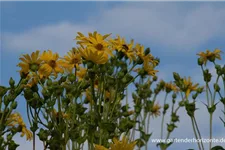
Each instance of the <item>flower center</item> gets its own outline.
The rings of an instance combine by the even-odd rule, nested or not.
[[[78,64],[79,63],[79,59],[77,58],[73,58],[71,61],[72,64]]]
[[[123,44],[122,47],[125,51],[128,51],[129,47],[125,44]]]
[[[47,63],[53,68],[55,68],[56,64],[56,61],[55,60],[51,60]]]
[[[34,63],[33,64],[29,64],[29,69],[33,71],[34,72],[38,70],[39,66],[38,64]]]
[[[100,51],[103,50],[103,45],[99,43],[95,46],[96,49]]]

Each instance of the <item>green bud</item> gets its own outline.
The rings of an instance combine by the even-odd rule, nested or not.
[[[28,88],[24,90],[24,96],[26,100],[28,100],[32,98],[33,98],[33,91],[29,88]]]
[[[37,93],[33,93],[33,98],[37,100],[39,99],[39,95]]]
[[[198,59],[198,65],[201,66],[203,65],[204,61],[201,57],[199,58]]]
[[[13,134],[8,134],[7,137],[7,141],[11,141],[13,136],[11,135]]]
[[[197,91],[199,94],[203,92],[204,88],[205,87],[199,87],[197,90]]]
[[[182,107],[186,104],[185,103],[184,101],[180,101],[179,104],[180,107]]]
[[[173,123],[169,124],[167,124],[167,131],[169,132],[171,132],[176,128],[178,127]]]
[[[87,63],[87,67],[88,69],[92,69],[94,65],[95,64],[91,61],[88,61]]]
[[[8,150],[16,150],[19,145],[17,144],[12,140],[11,140],[8,146]]]
[[[150,48],[146,48],[144,54],[145,52],[145,57],[147,55],[151,52]]]
[[[11,77],[9,81],[10,88],[11,86],[13,89],[15,82],[12,77]]]
[[[4,105],[7,106],[8,106],[8,105],[10,102],[9,96],[7,95],[5,95],[4,98]]]
[[[186,103],[185,106],[187,113],[190,117],[193,117],[194,115],[195,109],[196,111],[196,106],[194,102],[190,103]]]
[[[179,74],[175,72],[173,72],[173,76],[176,81],[179,81],[181,79]]]
[[[171,117],[172,122],[176,122],[179,121],[179,116],[174,113],[172,113],[172,119]]]
[[[214,104],[214,105],[210,107],[206,107],[208,108],[208,111],[211,115],[216,109],[216,104]]]
[[[225,97],[223,98],[220,99],[220,100],[223,104],[224,106],[225,104]]]
[[[220,90],[220,88],[218,84],[214,84],[214,88],[216,92],[219,92]]]
[[[197,98],[198,94],[199,93],[196,93],[192,95],[192,98],[195,100]]]
[[[16,109],[17,107],[17,102],[15,101],[13,101],[11,105],[12,110],[13,109]]]
[[[157,81],[158,77],[156,76],[154,76],[153,79],[153,81]]]
[[[165,112],[169,107],[169,104],[164,104],[164,108]]]
[[[147,73],[143,68],[139,70],[138,73],[142,78],[144,76],[147,75]]]
[[[71,83],[72,82],[76,81],[76,78],[74,74],[70,74],[68,75],[68,79]]]
[[[138,64],[140,65],[143,64],[143,59],[139,57],[138,56],[137,63]]]
[[[212,75],[211,74],[207,68],[206,71],[205,69],[203,73],[204,77],[204,81],[206,82],[210,82],[211,80]]]
[[[177,95],[176,93],[173,93],[172,96],[173,99],[176,99]]]
[[[33,124],[30,128],[30,129],[32,132],[36,132],[38,128],[38,124],[35,122],[33,122]]]
[[[48,138],[48,131],[41,128],[38,134],[36,135],[38,135],[40,140],[42,141],[46,141]]]

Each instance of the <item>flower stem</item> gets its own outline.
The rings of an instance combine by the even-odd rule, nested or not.
[[[196,129],[195,128],[194,121],[193,117],[191,117],[192,125],[194,133],[196,140],[198,140],[199,139],[197,135]],[[198,146],[199,150],[201,150],[201,147],[198,141],[197,144],[198,142]]]

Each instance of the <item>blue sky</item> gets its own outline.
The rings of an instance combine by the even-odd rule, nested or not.
[[[42,50],[50,49],[61,54],[65,54],[75,43],[74,39],[78,31],[83,33],[92,32],[96,30],[103,34],[110,33],[114,35],[119,34],[129,39],[133,38],[137,42],[145,45],[145,47],[150,47],[154,56],[158,56],[161,60],[159,68],[159,77],[168,81],[172,79],[172,72],[175,71],[186,76],[193,76],[193,80],[202,83],[201,76],[199,75],[200,69],[196,64],[197,57],[196,53],[208,49],[213,50],[219,48],[225,52],[225,32],[224,28],[225,24],[225,2],[1,2],[1,38],[0,85],[8,85],[8,80],[11,76],[18,81],[18,76],[16,64],[19,62],[19,56],[26,53],[31,53],[37,49]],[[185,137],[185,135],[192,138],[192,130],[187,127],[185,120],[180,122],[181,128],[176,130],[173,136]],[[214,124],[221,124],[214,127],[215,137],[222,137],[225,130],[217,117]],[[204,127],[203,132],[209,129],[203,125],[207,121],[206,110],[198,114],[200,120],[200,124]],[[17,110],[24,113],[24,99],[18,98],[21,102]],[[177,144],[170,149],[178,149],[185,146],[183,144]],[[156,120],[152,127],[156,130],[159,122]],[[18,141],[25,144],[29,147],[29,143],[18,139]],[[186,146],[195,148],[195,144],[188,144]],[[223,59],[219,64],[225,64]],[[218,111],[217,116],[223,114]],[[198,107],[203,107],[200,102]],[[151,149],[157,149],[153,145]],[[206,138],[208,133],[205,133]]]

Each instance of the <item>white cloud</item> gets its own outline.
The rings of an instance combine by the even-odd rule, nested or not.
[[[70,23],[66,22],[62,22],[62,23],[51,25],[42,26],[28,30],[23,33],[15,34],[9,33],[4,37],[3,41],[7,48],[14,50],[18,50],[24,52],[38,50],[36,49],[43,50],[51,49],[54,51],[56,51],[64,53],[66,52],[74,46],[75,46],[75,41],[74,39],[78,31],[81,31],[85,33],[86,33],[95,29],[88,26],[82,25],[74,25]]]
[[[195,7],[187,9],[183,6],[173,3],[148,3],[126,3],[121,5],[117,5],[111,8],[103,9],[99,15],[90,17],[85,24],[74,24],[66,22],[50,25],[46,25],[28,30],[21,33],[8,33],[3,37],[3,41],[7,48],[17,50],[23,50],[46,49],[50,48],[59,51],[66,51],[75,45],[73,40],[78,31],[84,32],[97,30],[102,32],[125,35],[128,37],[133,38],[140,42],[150,42],[163,47],[167,47],[167,49],[173,49],[177,50],[182,49],[182,51],[187,50],[192,50],[201,45],[206,43],[212,39],[222,35],[224,32],[223,27],[225,24],[225,9],[213,5],[205,4],[199,5]]]

